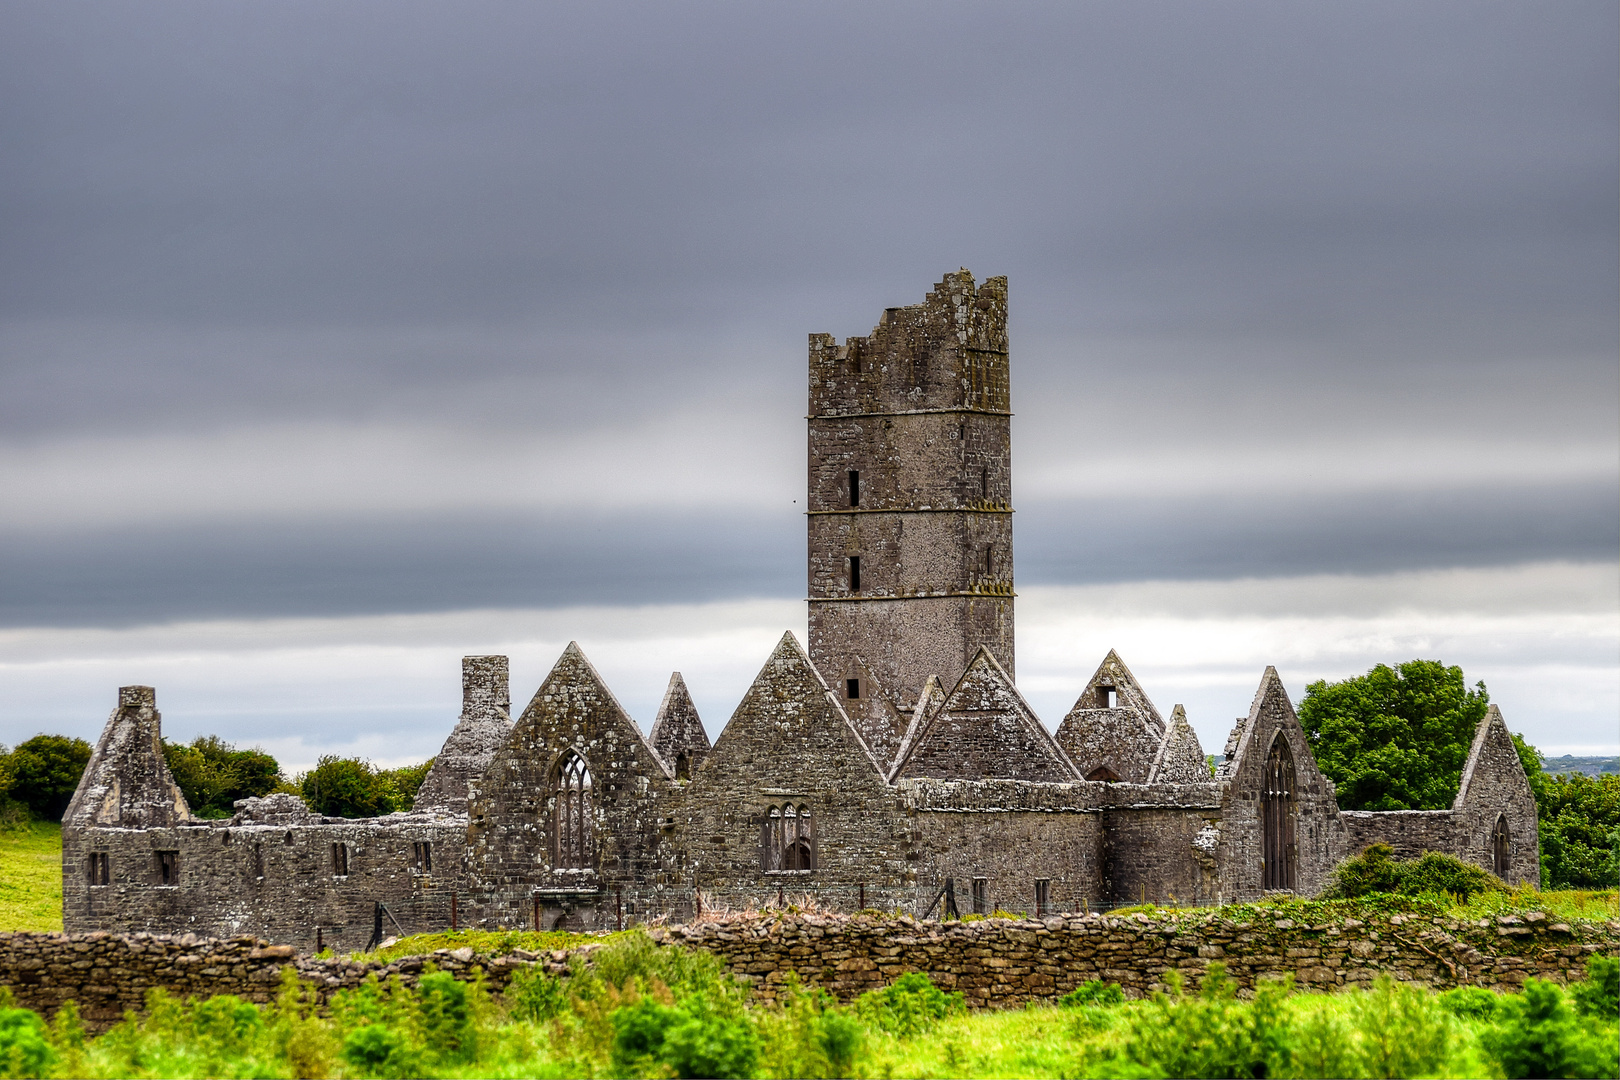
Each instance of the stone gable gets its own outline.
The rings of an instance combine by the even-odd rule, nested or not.
[[[672,673],[649,736],[648,741],[668,772],[678,780],[689,780],[709,754],[712,746],[681,674],[677,671]]]
[[[945,702],[935,710],[894,774],[898,778],[982,779],[1001,778],[1062,782],[1078,778],[1073,766],[1018,692],[1011,679],[987,649],[981,649]]]

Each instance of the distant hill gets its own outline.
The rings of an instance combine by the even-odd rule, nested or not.
[[[1563,775],[1579,773],[1594,777],[1604,774],[1620,773],[1620,757],[1580,756],[1564,755],[1560,757],[1547,757],[1543,763],[1543,769],[1547,774]]]

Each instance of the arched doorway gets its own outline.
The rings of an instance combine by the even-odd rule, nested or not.
[[[1291,752],[1286,738],[1279,732],[1273,741],[1266,763],[1261,790],[1262,841],[1263,845],[1263,887],[1268,890],[1293,890],[1296,886],[1295,802],[1296,774]]]
[[[1493,873],[1506,881],[1510,868],[1510,834],[1505,815],[1499,815],[1494,827],[1491,840]]]

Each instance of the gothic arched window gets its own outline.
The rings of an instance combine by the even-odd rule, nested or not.
[[[592,780],[588,765],[576,751],[569,750],[558,763],[554,776],[553,835],[554,869],[590,869],[593,863]]]
[[[1499,878],[1507,879],[1510,867],[1510,834],[1505,815],[1499,815],[1492,832],[1492,870]]]
[[[761,822],[761,869],[767,871],[808,871],[816,868],[816,850],[812,812],[808,806],[788,803],[769,807]]]
[[[1295,888],[1296,847],[1295,842],[1295,801],[1296,775],[1291,752],[1286,738],[1279,732],[1273,742],[1267,760],[1261,786],[1261,796],[1264,888],[1270,890],[1290,890]]]

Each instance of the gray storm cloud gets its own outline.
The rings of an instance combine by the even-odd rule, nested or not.
[[[1371,571],[1611,558],[1618,544],[1620,251],[1617,23],[1612,3],[1556,4],[821,5],[802,8],[703,5],[9,4],[0,13],[0,375],[1,624],[38,625],[797,595],[801,590],[803,343],[807,331],[854,335],[958,265],[1011,276],[1021,579],[1045,583]]]

